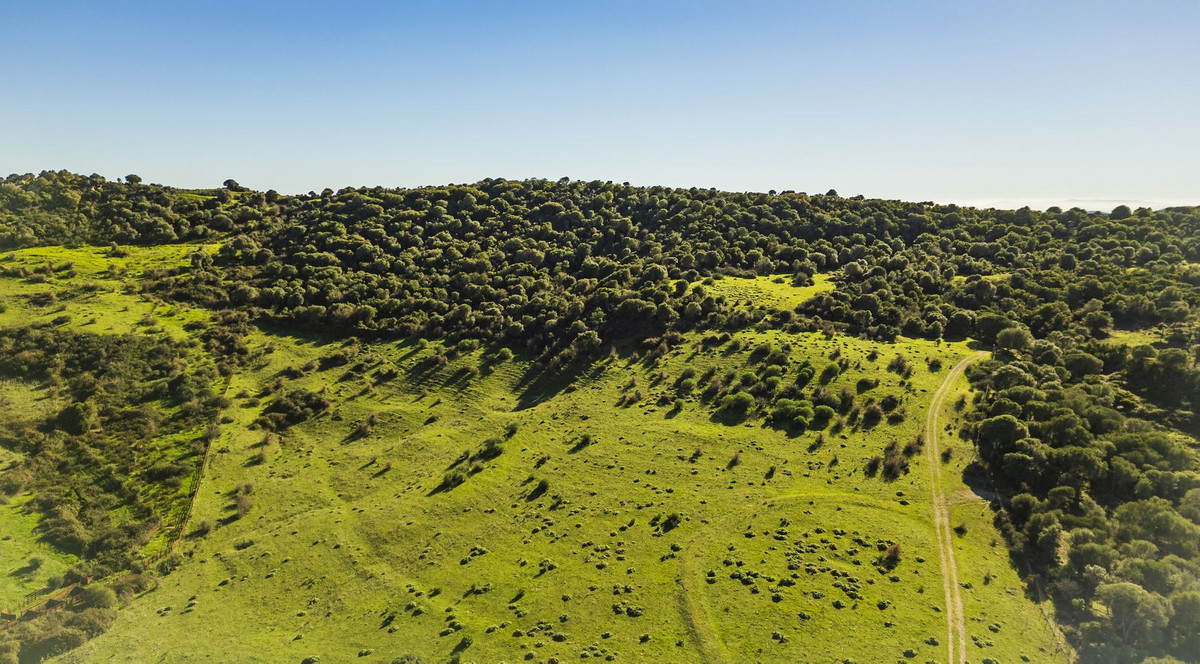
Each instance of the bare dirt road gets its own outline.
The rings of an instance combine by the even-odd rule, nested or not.
[[[948,659],[953,664],[966,664],[966,625],[954,552],[948,501],[942,484],[939,436],[939,415],[945,398],[951,391],[954,383],[970,364],[986,356],[985,352],[977,352],[965,357],[952,368],[932,399],[929,405],[925,429],[927,459],[930,473],[933,513],[946,606]]]

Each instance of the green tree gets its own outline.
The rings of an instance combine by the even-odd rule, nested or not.
[[[90,403],[82,402],[77,402],[69,405],[60,412],[57,419],[59,428],[72,435],[81,435],[87,433],[94,424],[95,414],[95,409]]]
[[[996,336],[996,345],[1000,348],[1007,350],[1019,352],[1027,350],[1033,345],[1033,338],[1031,334],[1027,329],[1018,327],[1011,327],[1000,331]]]
[[[998,461],[1004,454],[1012,450],[1014,443],[1028,436],[1028,429],[1012,415],[1005,414],[989,418],[980,423],[979,430],[979,442],[980,452],[984,457]]]
[[[1119,637],[1126,643],[1133,644],[1153,642],[1162,638],[1162,634],[1171,617],[1171,606],[1166,598],[1148,591],[1136,584],[1127,582],[1100,585],[1096,591],[1096,597],[1107,609],[1109,623]]]
[[[1191,661],[1200,661],[1200,591],[1191,590],[1176,593],[1170,596],[1171,606],[1173,612],[1170,623],[1173,644],[1180,650],[1180,654],[1186,657]]]

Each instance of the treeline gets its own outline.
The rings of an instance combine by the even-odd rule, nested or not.
[[[1127,386],[1179,405],[1198,396],[1195,368],[1172,349],[1159,353],[1153,347],[1093,346],[1111,365],[1078,347],[1092,342],[1063,335],[1052,341],[1043,339],[971,369],[970,376],[984,392],[975,433],[982,463],[1006,500],[996,516],[1019,564],[1037,586],[1047,589],[1058,605],[1057,614],[1086,661],[1136,662],[1150,656],[1173,655],[1187,661],[1200,661],[1200,458],[1193,438],[1165,429],[1155,421],[1192,418],[1142,400]],[[1145,379],[1157,375],[1162,385],[1169,393]]]
[[[803,284],[816,272],[841,271],[837,289],[811,302],[802,312],[887,341],[898,336],[975,337],[992,343],[998,331],[1020,320],[1038,337],[1082,323],[1096,333],[1115,325],[1182,321],[1200,301],[1200,270],[1187,261],[1200,259],[1200,242],[1191,231],[1200,219],[1197,209],[1117,211],[1109,215],[1073,210],[990,210],[789,192],[760,194],[620,185],[603,182],[485,180],[474,185],[403,189],[359,188],[291,196],[246,191],[229,180],[221,190],[188,192],[147,184],[51,172],[9,177],[0,187],[0,247],[69,241],[153,243],[222,237],[217,259],[198,254],[186,276],[169,282],[174,294],[218,307],[243,308],[288,324],[350,333],[480,338],[518,344],[567,359],[597,351],[609,340],[625,336],[652,336],[670,330],[756,322],[695,284],[714,274],[786,274]]]
[[[231,191],[225,189],[203,192],[186,192],[155,185],[143,185],[137,175],[128,176],[125,182],[115,182],[98,175],[83,176],[62,171],[10,176],[0,183],[0,249],[51,244],[158,244],[185,241],[202,241],[226,232],[256,216],[267,198],[266,194],[248,193],[235,205]]]

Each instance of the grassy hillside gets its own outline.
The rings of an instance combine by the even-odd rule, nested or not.
[[[240,661],[299,661],[318,654],[325,661],[388,661],[407,653],[429,661],[547,661],[598,657],[610,661],[819,661],[946,658],[948,624],[932,512],[933,474],[924,453],[902,454],[907,469],[891,480],[869,466],[895,440],[900,448],[921,436],[931,398],[969,348],[963,344],[904,339],[893,345],[836,335],[746,329],[725,340],[692,333],[673,340],[664,354],[632,345],[558,375],[543,375],[520,353],[508,360],[494,348],[408,341],[359,343],[258,331],[248,336],[249,360],[229,377],[219,436],[212,440],[184,540],[157,564],[168,574],[120,611],[110,629],[66,656],[68,661],[234,658]],[[1066,658],[1042,607],[1027,598],[983,498],[961,480],[973,446],[957,437],[968,387],[960,376],[943,402],[941,488],[949,498],[960,584],[971,659],[1058,661]],[[73,261],[76,275],[56,274],[42,283],[6,279],[7,321],[39,321],[69,315],[67,325],[107,334],[140,330],[185,340],[201,333],[199,311],[145,300],[127,288],[143,270],[186,256],[182,248],[132,252],[119,278],[90,250],[24,250],[14,260],[25,266]],[[818,372],[841,361],[838,375],[811,379],[833,393],[847,387],[860,406],[895,396],[893,422],[833,421],[801,430],[730,412],[706,395],[702,379],[762,370],[764,346],[786,353],[786,379],[808,364]],[[823,286],[798,288],[772,280],[727,277],[706,287],[757,306],[790,309]],[[297,394],[311,394],[323,404],[288,422],[269,414]],[[38,308],[27,296],[55,289],[60,304]],[[71,294],[87,280],[107,284],[107,292]]]
[[[1198,209],[988,210],[786,191],[761,193],[534,180],[402,189],[362,188],[289,196],[238,187],[198,192],[61,172],[6,176],[0,191],[0,317],[0,525],[4,530],[0,663],[196,657],[248,660],[458,660],[879,661],[1063,660],[1138,663],[1155,656],[1200,662],[1200,290]]]

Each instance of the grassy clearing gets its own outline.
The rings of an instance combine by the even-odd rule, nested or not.
[[[75,557],[61,552],[39,540],[34,531],[39,521],[38,516],[26,508],[29,496],[24,494],[5,504],[0,504],[0,584],[0,608],[13,608],[21,604],[26,594],[45,588],[48,579],[60,575],[76,563]],[[0,473],[6,467],[7,461],[0,465]]]
[[[745,303],[755,306],[773,309],[790,310],[819,293],[833,290],[832,274],[815,274],[813,278],[813,284],[806,286],[793,286],[789,277],[776,275],[751,278],[727,277],[712,280],[711,284],[703,286],[715,296],[724,297],[727,301]]]
[[[894,438],[913,438],[921,428],[923,404],[964,346],[913,341],[881,347],[857,339],[789,334],[795,360],[823,361],[836,351],[855,367],[833,380],[834,387],[875,376],[882,382],[862,394],[899,394],[909,415],[901,424],[845,429],[839,434],[786,433],[757,421],[723,422],[693,394],[680,410],[656,405],[686,368],[744,368],[756,343],[782,340],[778,331],[739,333],[744,349],[701,349],[695,337],[666,356],[658,372],[629,357],[606,360],[581,373],[573,386],[523,399],[525,364],[518,359],[471,378],[483,351],[468,352],[440,367],[429,362],[442,348],[408,343],[363,345],[349,363],[332,368],[304,367],[344,349],[318,340],[256,334],[251,346],[264,352],[253,370],[234,376],[229,393],[238,396],[198,496],[193,524],[212,524],[209,535],[186,539],[179,568],[121,614],[112,630],[68,657],[68,661],[141,661],[184,652],[267,662],[318,655],[338,661],[369,652],[390,657],[407,652],[438,662],[458,651],[464,661],[579,659],[694,661],[702,659],[809,661],[895,657],[939,658],[945,624],[929,509],[929,485],[916,457],[911,470],[894,481],[866,477],[862,468]],[[283,390],[324,391],[331,411],[270,437],[250,426],[274,397],[263,392],[279,380]],[[1014,633],[1039,616],[1010,571],[987,585],[976,584],[994,622]],[[503,439],[503,450],[453,488],[443,488],[444,471],[492,437]],[[1038,646],[995,639],[989,652],[1007,659]],[[916,368],[908,381],[884,368],[898,351]],[[895,570],[876,565],[888,543],[899,543],[904,553]],[[252,483],[253,508],[236,519],[238,484]],[[644,393],[633,405],[622,398],[633,389]],[[932,372],[926,361],[935,357],[944,367]]]
[[[1163,338],[1159,330],[1152,328],[1147,329],[1124,329],[1111,331],[1104,342],[1109,344],[1131,346],[1152,345],[1163,341]]]
[[[992,274],[980,275],[981,279],[989,281],[1003,281],[1007,280],[1011,277],[1011,273],[1005,272]],[[965,283],[968,279],[968,275],[957,275],[952,278],[952,283],[957,284]]]
[[[137,283],[147,272],[185,265],[189,254],[197,250],[213,251],[216,245],[163,245],[154,247],[125,247],[123,256],[110,256],[108,248],[90,247],[73,248],[41,247],[18,250],[0,256],[0,269],[8,271],[22,270],[29,276],[0,278],[0,301],[4,306],[0,314],[0,327],[48,323],[94,333],[151,333],[164,331],[181,340],[187,336],[183,328],[187,323],[207,319],[209,315],[200,311],[161,303],[137,293]]]
[[[61,408],[61,402],[55,398],[43,387],[32,385],[22,381],[0,378],[0,412],[7,413],[15,419],[27,421],[36,421],[47,417]],[[7,452],[0,451],[0,455]]]

